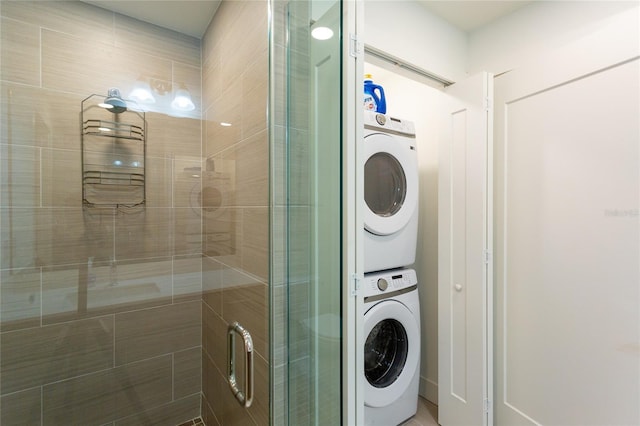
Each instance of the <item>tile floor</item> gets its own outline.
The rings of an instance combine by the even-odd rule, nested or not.
[[[418,407],[416,415],[412,418],[406,422],[401,425],[403,426],[438,426],[437,416],[438,410],[437,406],[423,398],[419,397]]]

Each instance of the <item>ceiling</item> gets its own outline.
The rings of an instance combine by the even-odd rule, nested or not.
[[[167,28],[198,38],[202,37],[222,0],[181,0],[177,1],[169,0],[151,1],[143,0],[85,0],[85,2]],[[533,0],[485,1],[481,0],[469,1],[445,0],[417,0],[429,10],[465,32],[470,32],[500,17],[508,14],[530,3]]]
[[[201,39],[222,0],[181,0],[177,1],[169,0],[152,1],[142,0],[84,0],[88,3],[147,22]]]
[[[427,0],[419,0],[423,5],[433,13],[441,17],[453,25],[466,32],[471,32],[501,17],[509,14],[532,2],[532,0],[488,1],[477,1]]]

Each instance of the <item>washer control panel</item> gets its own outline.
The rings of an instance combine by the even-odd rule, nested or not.
[[[393,292],[399,290],[410,287],[417,284],[417,277],[414,269],[397,269],[388,271],[367,273],[364,277],[364,295],[365,297]]]

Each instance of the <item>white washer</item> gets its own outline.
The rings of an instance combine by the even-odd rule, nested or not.
[[[400,424],[416,414],[417,409],[420,368],[420,316],[416,272],[411,269],[399,269],[367,274],[364,279],[364,335],[367,336],[364,345],[364,398],[365,402],[364,417],[365,425],[391,426]]]
[[[364,189],[365,207],[364,216],[365,228],[364,251],[364,271],[369,272],[409,266],[415,262],[418,227],[418,164],[414,123],[381,114],[364,111],[364,145],[365,159],[364,174],[365,178]]]

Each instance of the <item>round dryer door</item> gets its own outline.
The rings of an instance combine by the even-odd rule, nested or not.
[[[209,219],[216,219],[222,216],[228,216],[230,203],[229,196],[234,191],[231,173],[227,172],[214,172],[206,171],[194,175],[189,174],[192,179],[203,177],[201,182],[199,178],[193,185],[189,194],[189,203],[193,211],[200,216],[203,216]],[[223,168],[225,163],[221,163]]]
[[[417,372],[420,342],[419,327],[416,319],[409,309],[399,301],[387,300],[374,305],[365,315],[364,324],[364,332],[367,337],[364,346],[365,374],[366,382],[364,396],[366,405],[372,407],[384,407],[394,402],[406,391]]]
[[[365,165],[364,169],[365,181],[364,197],[367,208],[364,215],[365,228],[370,232],[377,235],[390,235],[402,229],[410,221],[417,206],[418,194],[418,168],[416,152],[410,148],[409,144],[400,142],[390,135],[379,133],[374,133],[365,137]]]

